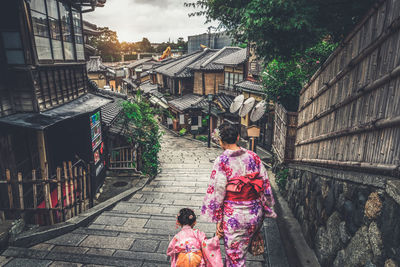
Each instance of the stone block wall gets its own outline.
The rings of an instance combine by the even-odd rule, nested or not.
[[[289,166],[289,175],[284,195],[293,213],[300,223],[304,235],[310,247],[314,249],[321,266],[338,266],[342,267],[351,266],[363,266],[367,267],[380,266],[390,267],[399,266],[400,260],[400,218],[399,183],[389,177],[294,164]]]

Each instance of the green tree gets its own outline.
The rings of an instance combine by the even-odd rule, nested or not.
[[[91,36],[89,40],[90,45],[91,45],[97,49],[99,54],[101,55],[104,61],[119,61],[121,58],[121,45],[118,39],[117,34],[116,32],[111,30],[107,27],[101,27],[96,30],[98,30],[102,31],[102,34],[98,36]]]
[[[338,42],[348,33],[376,0],[350,0],[346,1],[340,0],[199,0],[184,4],[198,9],[189,15],[205,15],[208,21],[216,20],[221,22],[221,27],[225,28],[239,42],[255,42],[257,46],[257,53],[266,60],[272,60],[276,58],[289,59],[297,53],[302,52],[329,36],[333,42]]]
[[[127,133],[129,133],[128,142],[139,144],[142,152],[143,172],[149,175],[153,176],[157,175],[159,166],[158,153],[161,148],[160,142],[161,136],[160,130],[157,122],[155,118],[156,110],[152,109],[148,103],[138,94],[134,102],[130,102],[128,101],[123,103],[124,118],[123,123]]]
[[[304,84],[328,57],[344,37],[349,32],[376,0],[349,0],[345,1],[341,0],[199,0],[184,4],[197,9],[190,16],[205,15],[208,21],[216,20],[220,22],[220,27],[226,29],[234,38],[237,43],[254,43],[258,54],[265,62],[265,70],[261,75],[268,99],[281,102],[289,111],[297,111],[299,92]]]

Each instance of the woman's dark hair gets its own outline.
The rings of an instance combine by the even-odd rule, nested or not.
[[[188,208],[184,208],[180,210],[177,219],[178,221],[182,226],[187,225],[192,225],[195,221],[196,223],[196,216],[193,210],[192,210]]]
[[[237,127],[233,125],[227,123],[223,123],[225,124],[220,125],[218,129],[219,129],[219,135],[222,142],[229,144],[235,144],[239,135],[239,133]]]

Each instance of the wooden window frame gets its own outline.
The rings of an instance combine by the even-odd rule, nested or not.
[[[72,12],[74,11],[79,13],[79,17],[81,24],[82,38],[84,38],[82,13],[80,9],[74,5],[66,1],[58,0],[51,0],[56,2],[57,6],[58,16],[58,23],[61,35],[62,37],[64,33],[62,26],[60,3],[67,4],[68,8],[68,14],[70,22],[71,34],[71,42],[73,51],[73,55],[74,59],[66,59],[65,52],[65,42],[63,38],[61,38],[61,43],[63,58],[62,60],[54,59],[53,42],[51,35],[50,23],[47,0],[43,0],[46,14],[39,11],[32,9],[29,5],[29,18],[32,29],[33,39],[33,45],[36,53],[36,57],[38,65],[59,64],[66,63],[64,64],[77,63],[81,63],[85,62],[85,58],[83,59],[78,59],[75,35],[73,16]],[[48,31],[48,38],[50,42],[51,56],[52,59],[39,59],[37,49],[33,27],[32,10],[46,16],[46,20]],[[50,18],[54,19],[53,17]]]

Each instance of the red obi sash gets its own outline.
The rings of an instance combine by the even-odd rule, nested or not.
[[[257,176],[259,176],[259,172],[255,172],[244,176],[235,177],[231,179],[228,183],[226,187],[226,193],[225,200],[234,201],[248,201],[255,200],[259,198],[259,194],[262,190],[263,186],[263,180]]]

